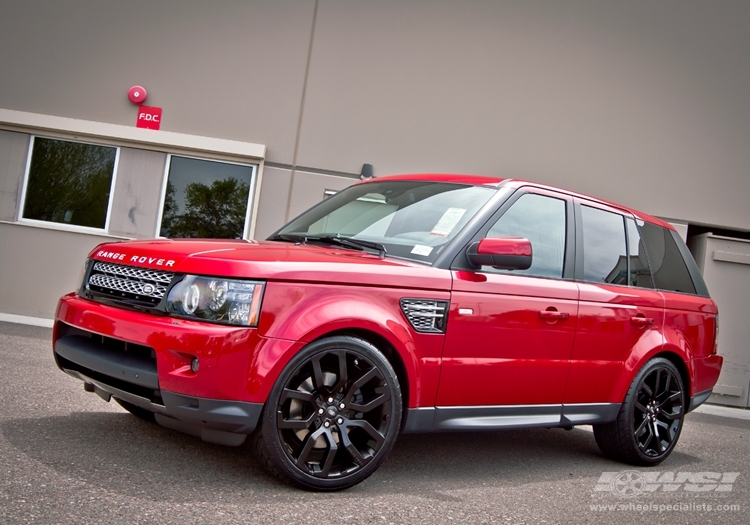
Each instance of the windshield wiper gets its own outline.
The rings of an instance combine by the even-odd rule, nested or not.
[[[337,234],[335,235],[306,236],[307,240],[311,242],[320,242],[337,245],[364,251],[367,249],[376,251],[380,258],[384,258],[386,254],[386,249],[382,244],[364,240],[341,236]]]
[[[296,234],[278,234],[268,238],[268,240],[275,241],[285,241],[298,243],[303,244],[307,244],[308,240],[307,236],[303,234]]]

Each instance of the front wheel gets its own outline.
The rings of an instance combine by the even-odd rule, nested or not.
[[[616,420],[611,423],[594,426],[594,434],[598,446],[607,457],[633,465],[648,466],[657,465],[667,458],[676,445],[680,434],[685,414],[685,394],[682,379],[679,372],[673,363],[663,358],[655,358],[646,363],[633,380]]]
[[[331,491],[344,489],[363,481],[380,466],[394,445],[400,427],[402,400],[399,383],[391,364],[378,349],[366,341],[351,336],[336,336],[311,343],[292,359],[281,374],[270,394],[254,439],[258,457],[272,473],[283,479],[308,490]]]

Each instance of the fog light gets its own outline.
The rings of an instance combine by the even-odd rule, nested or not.
[[[193,357],[191,361],[190,368],[193,373],[197,373],[199,370],[199,361],[197,357]]]

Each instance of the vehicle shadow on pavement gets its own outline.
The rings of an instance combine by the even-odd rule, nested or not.
[[[256,501],[262,503],[305,498],[304,494],[275,480],[253,459],[249,445],[233,448],[210,444],[138,419],[127,413],[80,412],[65,416],[7,420],[0,426],[3,436],[13,447],[62,476],[133,497],[176,502],[220,500],[225,503]],[[510,483],[516,486],[566,480],[573,476],[598,477],[602,471],[626,470],[630,467],[605,459],[598,450],[592,433],[579,430],[568,432],[561,429],[526,429],[496,432],[402,435],[384,465],[368,480],[338,495],[326,495],[333,498],[398,493],[450,500],[449,491]],[[672,468],[692,463],[691,456],[675,453],[670,460]]]

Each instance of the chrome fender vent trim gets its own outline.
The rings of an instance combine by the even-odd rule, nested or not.
[[[400,300],[401,309],[415,331],[422,333],[444,333],[446,328],[446,323],[449,301],[422,299],[415,299],[405,298]]]

